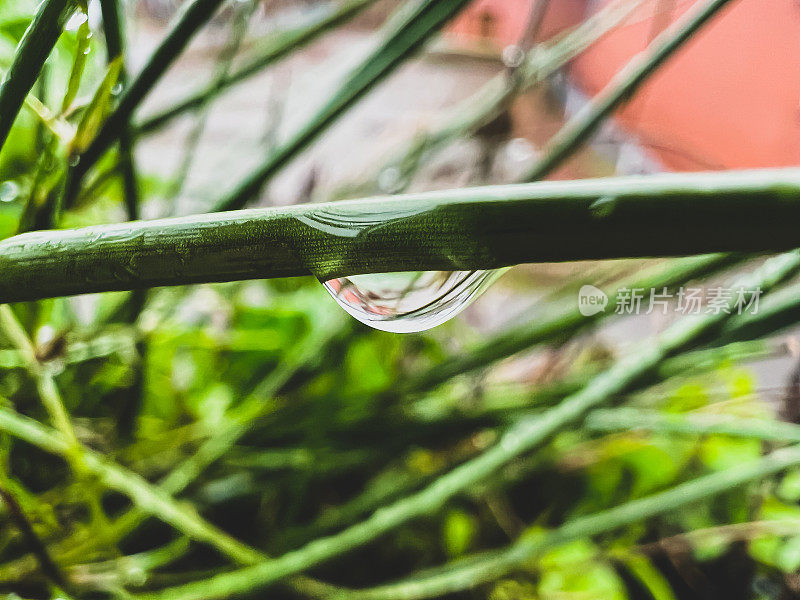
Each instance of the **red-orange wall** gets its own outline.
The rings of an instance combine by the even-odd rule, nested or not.
[[[734,0],[647,83],[633,101],[616,116],[619,124],[640,139],[668,169],[692,170],[800,165],[800,2],[796,0]],[[653,33],[696,4],[690,0],[648,0],[628,23],[602,39],[571,66],[574,83],[590,95],[598,92],[631,57],[646,46]],[[494,44],[499,47],[516,42],[524,30],[533,0],[478,0],[452,25],[451,33],[465,39],[474,39],[486,14],[494,15]],[[551,0],[542,39],[584,17],[587,0]]]

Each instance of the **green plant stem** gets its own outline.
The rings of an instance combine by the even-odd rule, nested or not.
[[[474,556],[444,568],[393,584],[362,591],[352,590],[339,594],[335,594],[330,598],[353,600],[416,600],[439,597],[498,579],[548,549],[579,539],[583,539],[612,531],[621,527],[676,510],[703,499],[717,495],[751,482],[760,480],[800,464],[800,445],[775,451],[760,459],[744,463],[733,469],[716,472],[676,486],[668,490],[584,517],[576,518],[542,536],[523,537],[506,549]]]
[[[37,534],[30,520],[12,493],[4,488],[4,481],[0,485],[0,500],[6,507],[10,515],[23,537],[31,552],[36,558],[42,573],[56,585],[63,586],[65,579],[59,568],[50,555],[45,544]]]
[[[77,450],[65,441],[62,436],[33,420],[0,407],[0,429],[49,453],[60,456],[77,458],[84,469],[97,476],[104,485],[129,497],[137,508],[159,518],[193,539],[207,543],[240,563],[251,564],[265,558],[259,552],[243,544],[204,520],[190,508],[180,505],[166,493],[154,487],[137,474],[112,463],[93,451],[82,447]]]
[[[258,209],[228,213],[22,234],[0,242],[0,303],[74,294],[207,282],[315,274],[322,279],[369,272],[490,269],[525,262],[678,255],[723,251],[777,251],[800,246],[800,169],[698,174],[674,174],[499,186],[327,204]]]
[[[498,361],[543,343],[558,343],[569,339],[580,331],[614,315],[613,308],[618,294],[610,294],[607,309],[590,316],[582,315],[578,308],[577,294],[563,300],[564,308],[553,315],[544,316],[499,334],[460,355],[453,356],[423,372],[410,378],[402,384],[401,393],[419,393],[433,388],[459,375],[489,366]],[[704,276],[735,263],[738,259],[732,254],[713,254],[677,260],[669,265],[660,265],[643,274],[639,274],[619,282],[615,289],[655,289],[670,288]]]
[[[296,550],[260,564],[192,583],[141,596],[150,600],[208,600],[222,598],[260,588],[302,571],[369,542],[410,520],[440,510],[450,498],[478,484],[513,459],[530,451],[570,424],[580,420],[587,412],[625,393],[647,378],[665,359],[691,347],[720,327],[730,315],[723,313],[688,317],[680,320],[658,337],[657,342],[647,342],[626,358],[593,379],[578,392],[567,397],[558,405],[542,413],[521,419],[504,433],[497,444],[476,457],[462,464],[421,490],[375,512],[367,519],[336,534],[318,539]],[[740,280],[738,284],[750,288],[759,287],[766,292],[800,271],[800,252],[791,252],[769,260],[755,273]],[[800,458],[793,454],[793,460]]]
[[[717,13],[732,0],[709,0],[701,6],[687,13],[678,21],[657,37],[647,49],[637,55],[621,70],[617,73],[607,86],[554,136],[544,149],[544,157],[522,178],[526,181],[533,181],[543,178],[573,153],[600,125],[614,110],[632,97],[643,83],[671,56],[689,40]]]
[[[121,172],[124,198],[129,220],[137,220],[139,216],[138,188],[134,158],[133,138],[129,126],[123,129],[119,137],[119,161],[118,166]],[[119,5],[119,0],[100,0],[105,33],[108,58],[109,64],[118,56],[124,56],[125,40],[120,11],[124,8]],[[127,81],[127,75],[124,65],[119,77],[119,81],[124,87]]]
[[[69,207],[79,190],[82,179],[89,169],[129,127],[133,112],[185,48],[196,33],[213,15],[224,0],[191,0],[190,4],[184,8],[173,26],[150,57],[141,71],[124,91],[116,108],[107,119],[90,145],[80,157],[77,165],[71,169],[68,178],[69,186],[65,193],[65,206]]]
[[[586,427],[596,431],[642,430],[693,435],[702,435],[719,434],[740,437],[750,437],[767,441],[800,443],[800,425],[769,419],[746,419],[729,415],[705,414],[665,414],[657,412],[627,407],[611,409],[600,409],[593,411],[587,416]]]
[[[539,45],[529,53],[522,65],[511,74],[504,72],[494,77],[471,96],[454,107],[448,107],[432,127],[416,133],[412,139],[396,150],[371,174],[357,182],[343,184],[329,195],[333,199],[375,193],[381,189],[380,177],[390,169],[396,169],[397,191],[405,188],[426,157],[456,139],[472,135],[480,128],[490,123],[502,113],[516,96],[545,81],[550,76],[624,20],[640,1],[618,0],[605,7],[562,36]]]
[[[45,0],[40,6],[38,11],[19,44],[12,64],[0,83],[0,151],[3,146],[26,97],[32,88],[46,60],[61,34],[64,25],[76,7],[74,0]]]
[[[135,135],[148,134],[161,128],[185,112],[199,109],[207,102],[240,82],[244,81],[294,52],[304,47],[328,32],[346,22],[377,1],[375,0],[347,0],[341,3],[335,1],[336,7],[313,19],[311,23],[272,35],[254,57],[250,58],[243,66],[218,81],[214,81],[204,89],[190,95],[166,109],[147,118],[135,125]]]
[[[452,17],[465,7],[469,0],[422,0],[395,25],[390,27],[380,44],[370,52],[326,102],[289,140],[270,153],[262,164],[258,166],[238,185],[217,203],[213,210],[220,211],[239,209],[256,196],[268,180],[295,157],[362,97],[400,65],[438,31]]]

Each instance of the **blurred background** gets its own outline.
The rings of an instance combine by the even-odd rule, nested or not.
[[[681,318],[676,310],[614,315],[614,300],[598,318],[575,318],[579,289],[588,283],[612,294],[678,267],[667,259],[515,266],[454,320],[427,332],[401,335],[375,331],[348,317],[313,277],[154,289],[143,295],[115,293],[19,304],[0,330],[0,405],[37,422],[48,423],[47,397],[63,406],[79,443],[178,498],[179,506],[248,545],[274,557],[360,522],[380,508],[409,496],[494,445],[508,425],[553,406]],[[269,181],[254,205],[267,206],[515,182],[535,165],[549,139],[599,93],[631,59],[697,3],[687,0],[476,0]],[[373,48],[407,2],[374,0],[264,68],[173,117],[163,112],[261,56],[287,34],[322,23],[346,4],[337,0],[240,0],[226,4],[193,40],[136,113],[134,159],[142,218],[203,213],[309,119]],[[735,0],[673,56],[584,146],[549,176],[553,179],[800,166],[800,7],[795,0]],[[594,428],[572,422],[535,452],[524,454],[435,509],[305,572],[308,576],[345,589],[368,588],[556,528],[570,519],[602,511],[759,458],[775,442],[718,433]],[[553,547],[480,585],[430,597],[505,600],[796,598],[800,595],[800,469],[662,514]],[[1,426],[0,485],[7,490],[0,518],[0,590],[23,597],[126,597],[206,578],[232,569],[223,549],[149,513],[130,518],[141,502],[75,466],[74,457],[40,447]],[[623,398],[609,399],[660,414],[715,415],[800,423],[800,342],[792,315],[704,343]],[[25,106],[0,157],[0,238],[16,234],[27,210],[54,194],[65,157],[48,145],[57,128],[42,125],[46,108],[67,125],[88,104],[107,70],[100,4],[88,2],[87,61],[75,102],[59,112],[86,17],[73,16],[32,92],[45,108]],[[124,2],[127,73],[135,77],[169,29],[182,3],[165,0]],[[90,179],[62,225],[78,226],[127,220],[116,157]],[[36,7],[32,0],[0,0],[0,69],[6,70]],[[709,288],[732,285],[737,273],[757,268],[762,258],[717,263],[676,283],[700,289],[705,307]],[[328,597],[330,589],[277,587],[230,597]],[[524,68],[566,39],[575,47],[552,68]],[[501,103],[490,101],[515,77],[521,77]],[[66,583],[50,575],[41,556],[49,556]],[[35,550],[20,518],[45,549]]]

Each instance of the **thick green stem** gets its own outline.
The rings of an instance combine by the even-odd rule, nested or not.
[[[34,19],[22,38],[11,66],[0,83],[0,151],[3,146],[14,122],[25,100],[41,71],[46,60],[59,38],[66,21],[74,10],[76,5],[74,0],[45,0],[41,5]]]
[[[150,600],[209,600],[228,597],[268,585],[365,544],[410,520],[440,510],[450,498],[478,484],[513,459],[533,449],[570,424],[580,420],[587,412],[625,393],[647,378],[665,359],[692,346],[719,328],[730,315],[723,313],[684,318],[665,331],[655,343],[650,341],[594,379],[580,391],[565,398],[559,405],[540,414],[521,419],[503,434],[497,444],[477,457],[462,464],[420,491],[378,510],[365,520],[337,534],[318,539],[296,550],[258,565],[223,574],[204,580],[141,596]],[[757,273],[740,280],[737,284],[750,288],[759,287],[766,292],[800,271],[800,253],[793,252],[769,260]],[[800,455],[792,455],[794,460],[800,460]]]
[[[730,173],[680,174],[500,186],[326,204],[261,209],[67,230],[26,233],[0,242],[0,303],[83,293],[196,283],[315,274],[322,278],[374,272],[489,269],[525,262],[681,255],[721,251],[765,252],[800,247],[800,169],[784,169]]]

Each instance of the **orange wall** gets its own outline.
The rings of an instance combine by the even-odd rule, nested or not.
[[[619,124],[636,136],[670,170],[692,170],[800,165],[800,3],[796,0],[734,0],[646,84],[628,107],[616,115]],[[648,43],[654,30],[660,29],[695,3],[685,0],[650,0],[622,27],[606,36],[572,64],[571,73],[576,84],[590,95],[601,89],[622,66]],[[477,37],[486,14],[492,14],[494,45],[500,47],[517,41],[524,30],[532,0],[478,0],[451,26],[451,33],[466,40]],[[586,0],[551,0],[543,38],[583,18]],[[654,24],[652,14],[659,13]]]
[[[800,4],[794,0],[737,0],[720,14],[659,71],[618,118],[619,123],[639,136],[644,143],[660,148],[653,151],[667,168],[678,170],[699,170],[711,168],[737,168],[800,165]],[[575,62],[572,72],[575,79],[589,94],[598,91],[649,40],[652,18],[622,28],[608,36]],[[677,12],[683,12],[691,3],[679,2]]]

